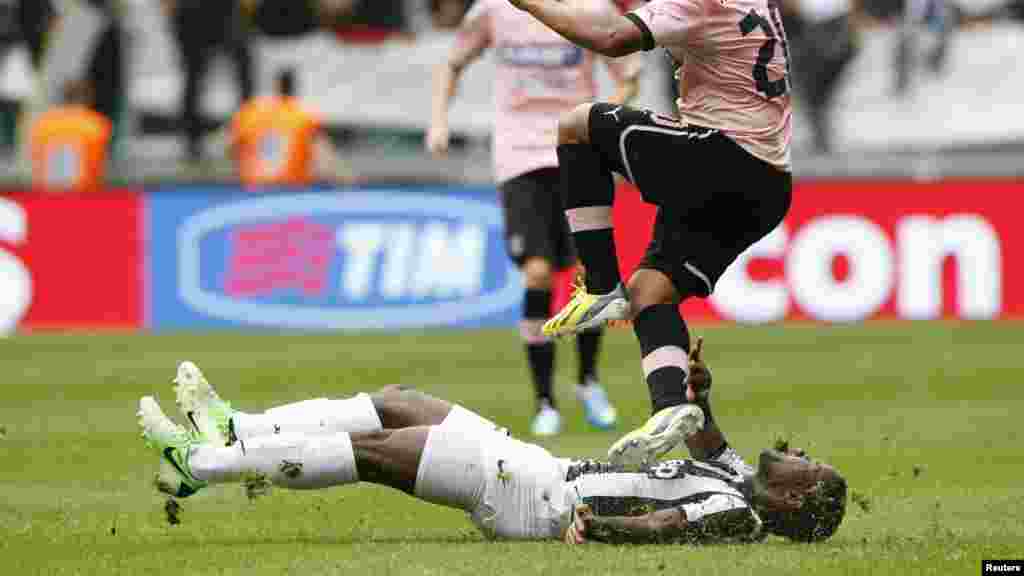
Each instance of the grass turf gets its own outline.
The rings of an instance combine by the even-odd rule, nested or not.
[[[978,573],[981,559],[1024,557],[1024,469],[1014,408],[1021,406],[1024,360],[1019,351],[1024,325],[1012,323],[873,324],[858,326],[697,327],[706,338],[706,356],[715,373],[715,414],[735,446],[750,458],[780,435],[839,467],[857,496],[839,533],[828,543],[801,546],[776,539],[751,547],[614,547],[595,544],[574,550],[558,543],[493,543],[484,541],[461,513],[421,503],[388,489],[366,486],[300,493],[278,490],[250,504],[237,486],[220,487],[183,501],[182,525],[169,526],[150,480],[158,465],[139,440],[134,417],[138,396],[155,392],[169,414],[174,412],[170,382],[177,360],[194,359],[235,407],[254,409],[315,396],[342,396],[392,383],[411,384],[474,409],[525,436],[532,405],[525,364],[514,331],[333,335],[31,335],[5,340],[0,348],[5,380],[0,385],[0,554],[7,574],[62,573],[550,574],[570,570],[595,574],[678,572],[713,574],[824,572],[877,574]],[[621,412],[620,433],[644,421],[649,406],[631,333],[619,329],[606,338],[601,374]],[[588,431],[572,396],[573,356],[568,342],[560,347],[558,393],[568,429],[545,445],[560,455],[600,456],[618,433]]]

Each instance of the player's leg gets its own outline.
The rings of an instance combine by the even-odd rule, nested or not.
[[[609,453],[613,460],[651,459],[667,451],[690,434],[676,434],[673,425],[686,410],[687,355],[690,346],[687,327],[679,312],[678,303],[692,296],[709,297],[719,278],[740,253],[779,224],[789,207],[789,177],[755,158],[717,131],[692,126],[672,128],[671,122],[650,115],[650,124],[637,128],[621,145],[625,158],[633,163],[631,172],[644,197],[660,205],[652,242],[629,286],[634,314],[634,328],[641,343],[644,371],[651,396],[653,415],[646,424],[617,442]],[[670,184],[659,174],[673,157],[694,163],[687,173],[686,188]]]
[[[323,435],[338,432],[372,432],[387,428],[439,425],[473,426],[481,430],[493,430],[498,427],[492,422],[462,407],[404,386],[389,386],[371,395],[362,393],[350,398],[340,399],[319,398],[277,406],[260,413],[248,413],[237,410],[221,398],[196,365],[190,362],[183,362],[179,367],[175,382],[176,402],[196,438],[219,445],[230,445],[236,441],[275,434]]]
[[[191,439],[185,430],[166,417],[151,396],[140,400],[138,416],[144,439],[161,457],[162,468],[157,477],[157,487],[162,491],[184,498],[211,484],[233,483],[255,476],[275,486],[291,489],[319,489],[365,481],[390,486],[431,502],[473,511],[484,489],[483,466],[480,443],[485,433],[478,430],[439,426],[350,434],[343,432],[327,435],[280,434],[254,438],[247,443],[237,442],[230,446],[220,446]]]
[[[500,184],[505,222],[506,246],[508,255],[520,269],[525,287],[520,333],[525,349],[536,400],[536,410],[531,425],[531,433],[538,436],[550,436],[558,433],[561,428],[561,416],[557,409],[553,391],[553,377],[555,362],[555,343],[541,332],[541,328],[550,313],[552,294],[554,247],[551,241],[550,229],[556,222],[546,207],[551,203],[547,195],[551,193],[549,181],[558,177],[557,168],[542,168],[515,177]]]
[[[187,361],[181,363],[173,381],[177,405],[196,436],[218,445],[228,445],[239,439],[276,434],[327,434],[340,431],[352,432],[381,430],[383,426],[370,395],[360,394],[352,398],[336,400],[323,398],[311,399],[275,407],[260,413],[249,413],[234,409],[229,402],[223,400],[195,364]]]
[[[602,326],[576,333],[576,345],[578,356],[577,380],[575,390],[577,399],[583,406],[585,418],[590,425],[600,429],[610,429],[616,424],[617,414],[598,378],[598,359],[604,331]],[[572,243],[571,234],[562,206],[562,183],[560,174],[556,172],[544,181],[546,190],[542,200],[547,222],[547,231],[550,244],[553,248],[552,255],[557,270],[579,267],[577,256]]]
[[[648,257],[662,255],[664,246],[673,244],[675,213],[669,202],[679,195],[694,195],[688,178],[685,186],[679,178],[666,178],[664,172],[675,168],[685,156],[675,149],[674,142],[703,136],[669,119],[657,119],[649,112],[605,104],[596,104],[582,108],[560,125],[560,140],[564,146],[586,144],[585,150],[560,148],[573,160],[574,154],[592,155],[591,164],[600,164],[610,187],[611,171],[619,172],[639,187],[645,201],[660,206]],[[613,447],[610,456],[618,463],[633,462],[638,455],[646,459],[669,449],[699,426],[697,411],[679,407],[686,402],[684,386],[689,346],[689,334],[677,308],[681,295],[670,277],[656,267],[648,266],[633,276],[628,291],[635,330],[641,345],[643,371],[651,393],[655,417],[648,424]],[[566,215],[584,263],[588,268],[588,293],[591,281],[591,264],[586,257],[587,245],[595,253],[614,254],[611,226],[611,193],[600,196],[579,189],[602,189],[596,182],[573,183],[574,172],[563,168],[568,180],[566,192]],[[618,282],[618,261],[614,258],[599,259],[595,255],[597,284],[608,277]],[[577,311],[552,320],[551,324],[573,325]]]
[[[628,318],[629,302],[620,277],[612,224],[612,206],[614,198],[614,182],[611,173],[617,168],[589,139],[589,124],[595,107],[605,112],[628,109],[622,108],[603,110],[607,105],[583,104],[562,117],[559,123],[557,152],[562,175],[563,205],[575,248],[585,269],[585,283],[573,296],[569,303],[544,326],[544,333],[551,335],[575,333],[604,324],[609,321]]]

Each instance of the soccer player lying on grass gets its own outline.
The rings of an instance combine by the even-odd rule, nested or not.
[[[718,461],[677,460],[651,463],[632,471],[601,462],[554,457],[542,447],[515,440],[484,418],[464,408],[410,389],[393,387],[343,400],[316,399],[275,408],[258,415],[235,411],[218,396],[195,365],[185,361],[175,378],[178,404],[193,428],[187,431],[166,417],[152,397],[142,397],[138,414],[144,437],[162,458],[156,484],[160,490],[182,498],[210,485],[256,479],[290,489],[317,489],[365,481],[392,487],[426,501],[465,510],[486,536],[503,539],[563,539],[572,545],[592,540],[614,543],[749,542],[771,532],[798,541],[820,541],[832,536],[845,514],[846,482],[832,467],[796,454],[765,450],[751,476]],[[690,443],[707,454],[720,451],[726,440],[714,422],[699,405],[687,405]],[[691,357],[691,373],[710,378],[699,358]],[[706,393],[702,404],[710,409]]]

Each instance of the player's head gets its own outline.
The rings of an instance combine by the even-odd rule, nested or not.
[[[62,100],[64,104],[69,105],[91,106],[94,101],[94,92],[92,83],[85,79],[73,79],[65,82],[62,87]]]
[[[429,0],[429,8],[434,26],[440,29],[451,29],[457,27],[463,16],[467,7],[467,2],[464,0]]]
[[[768,532],[802,542],[813,542],[826,540],[837,530],[845,514],[847,495],[846,480],[831,466],[812,460],[803,454],[785,453],[775,450],[766,450],[761,453],[757,474],[754,479],[754,502]]]
[[[275,88],[277,95],[285,97],[292,97],[296,95],[296,71],[292,68],[284,68],[278,72],[275,78]]]

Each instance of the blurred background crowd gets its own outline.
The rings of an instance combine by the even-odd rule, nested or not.
[[[430,69],[444,57],[456,27],[472,0],[0,0],[0,174],[15,182],[30,177],[32,132],[43,115],[63,106],[86,107],[110,124],[96,131],[110,134],[102,141],[109,153],[109,179],[133,182],[168,179],[214,180],[232,178],[230,120],[244,101],[286,90],[313,109],[327,141],[332,168],[321,175],[324,180],[489,182],[488,135],[492,106],[488,64],[471,71],[452,113],[453,154],[436,162],[423,151],[422,140],[428,119]],[[798,114],[794,147],[798,175],[849,173],[919,175],[1017,173],[1018,145],[1024,141],[1024,115],[1019,111],[1024,82],[1016,72],[1024,68],[1024,0],[780,0],[786,17]],[[672,113],[671,60],[659,49],[648,54],[638,105]]]

